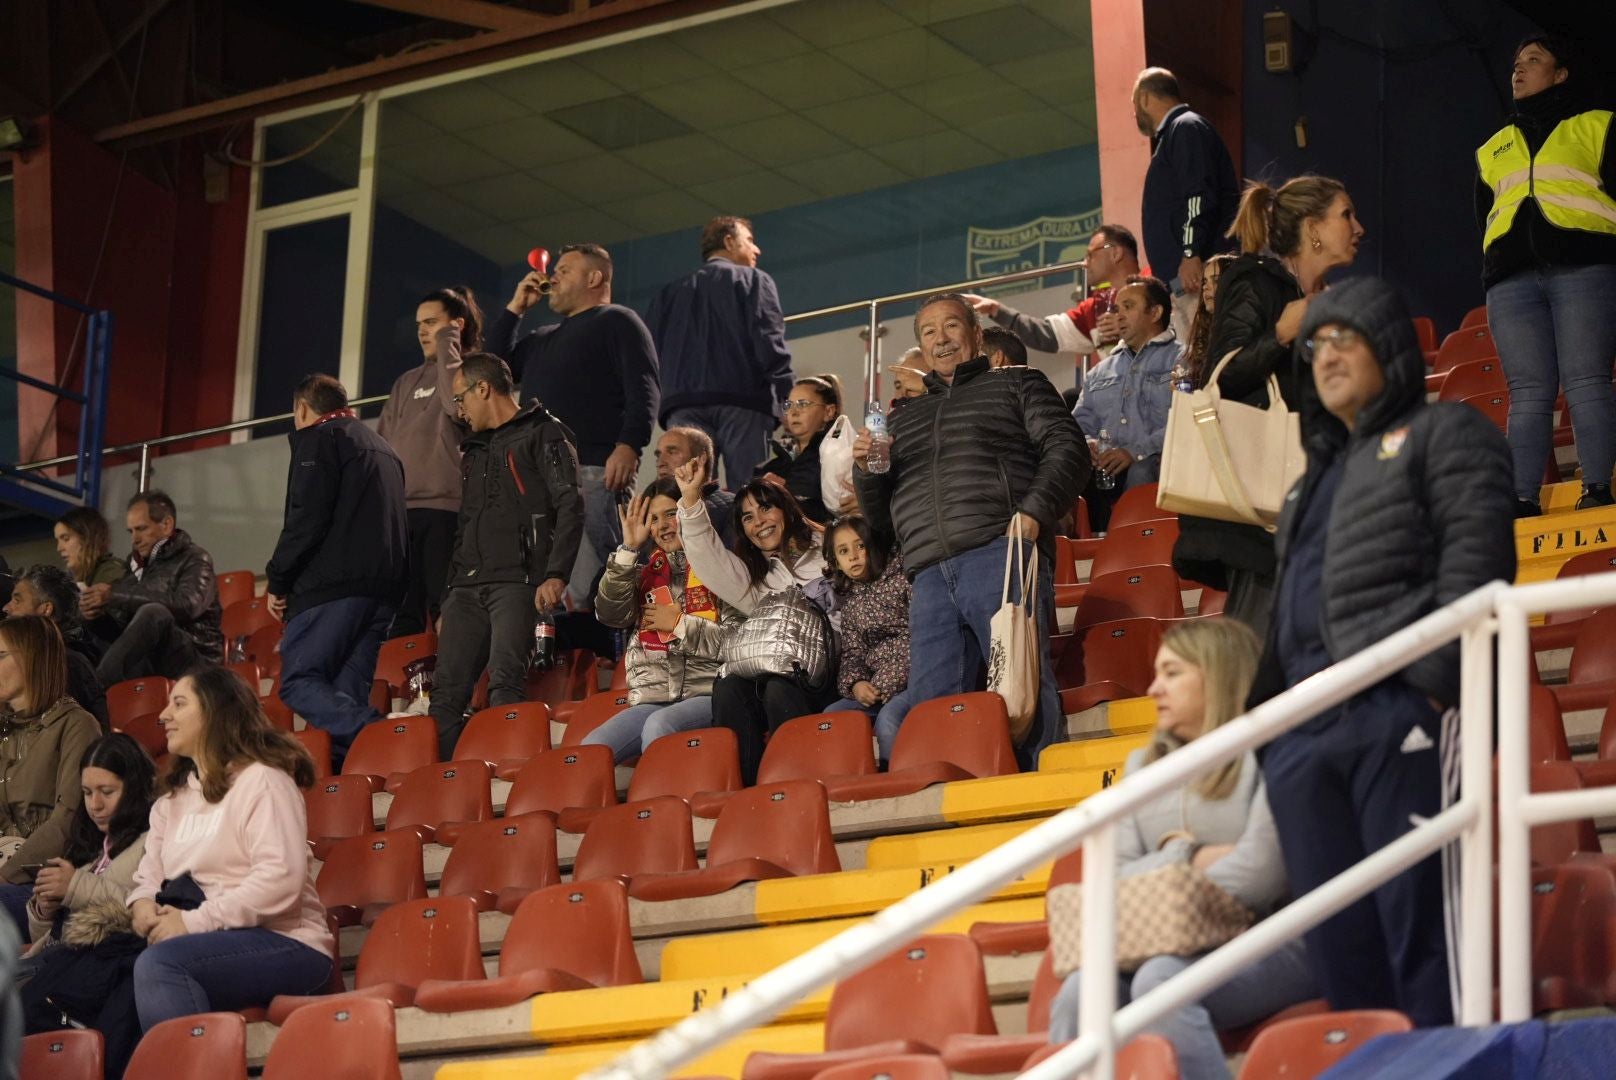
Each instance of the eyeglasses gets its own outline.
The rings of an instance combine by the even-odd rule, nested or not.
[[[1094,256],[1107,249],[1114,248],[1115,244],[1107,242],[1095,247],[1091,247],[1087,249],[1088,256]]]
[[[456,406],[462,405],[465,397],[472,393],[478,386],[485,385],[486,380],[480,380],[468,386],[464,391],[459,394],[453,395],[451,399]]]
[[[784,408],[786,412],[805,410],[817,406],[824,406],[823,402],[810,399],[798,399],[794,400],[789,400],[784,403]]]
[[[1353,349],[1365,341],[1364,335],[1357,330],[1347,327],[1338,327],[1334,329],[1317,332],[1304,341],[1304,358],[1311,363],[1319,350],[1326,344],[1332,345],[1338,352]]]

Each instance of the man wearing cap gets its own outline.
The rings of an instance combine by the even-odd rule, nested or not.
[[[1505,439],[1481,413],[1460,403],[1425,403],[1423,355],[1400,294],[1379,279],[1357,277],[1313,298],[1298,338],[1300,413],[1308,470],[1288,497],[1277,529],[1278,585],[1275,608],[1249,704],[1261,703],[1491,581],[1512,581],[1516,569],[1510,456]],[[1292,892],[1306,893],[1441,811],[1456,792],[1459,643],[1451,642],[1282,736],[1261,751],[1263,772]],[[1444,856],[1432,855],[1307,934],[1313,972],[1333,1009],[1398,1008],[1421,1026],[1452,1024],[1448,927],[1455,884]]]

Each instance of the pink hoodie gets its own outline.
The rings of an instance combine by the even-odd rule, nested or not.
[[[182,914],[189,933],[260,926],[285,935],[327,954],[333,942],[313,883],[304,798],[289,775],[268,765],[253,763],[240,771],[222,801],[208,804],[194,774],[185,788],[158,799],[152,807],[146,847],[126,903],[155,898],[163,882],[190,872],[207,899],[199,908]]]

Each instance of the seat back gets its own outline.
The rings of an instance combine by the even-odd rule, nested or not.
[[[394,830],[347,838],[334,845],[322,865],[316,881],[316,889],[322,905],[328,908],[348,906],[361,909],[372,904],[389,904],[426,897],[427,893],[422,860],[422,843],[418,834],[410,830]]]
[[[583,738],[613,716],[630,706],[628,691],[608,691],[585,698],[576,708],[568,722],[560,746],[575,746],[580,744]]]
[[[1094,535],[1086,496],[1079,495],[1074,505],[1072,513],[1073,538],[1082,539],[1090,538]]]
[[[143,715],[160,713],[166,708],[170,687],[169,680],[160,676],[153,676],[120,681],[106,688],[106,700],[108,715],[114,727]]]
[[[1415,316],[1411,320],[1415,328],[1417,340],[1422,351],[1434,351],[1438,344],[1434,320],[1427,316]]]
[[[488,769],[485,762],[462,760],[428,765],[410,771],[395,792],[386,820],[388,830],[423,826],[432,831],[447,822],[481,822],[493,817]]]
[[[1090,569],[1090,581],[1106,574],[1152,565],[1172,566],[1172,551],[1180,533],[1177,518],[1155,518],[1124,525],[1113,525],[1097,548]]]
[[[385,777],[393,773],[406,773],[436,762],[438,758],[438,737],[435,723],[429,716],[401,716],[367,724],[355,738],[343,763],[342,773]]]
[[[1184,616],[1181,585],[1178,576],[1170,565],[1147,565],[1092,577],[1074,617],[1074,632],[1099,623],[1132,618],[1176,619]]]
[[[250,688],[254,697],[260,697],[263,674],[256,661],[245,660],[231,662],[225,665],[230,670],[241,678]]]
[[[25,1080],[101,1080],[104,1073],[104,1040],[101,1032],[91,1029],[78,1029],[47,1032],[28,1036],[21,1040],[19,1076]]]
[[[323,780],[331,775],[332,752],[330,734],[322,729],[314,727],[290,731],[291,736],[300,743],[313,759],[316,779]]]
[[[813,1080],[950,1080],[953,1074],[940,1057],[928,1054],[895,1054],[872,1057],[831,1067],[814,1074]]]
[[[708,847],[706,865],[712,867],[749,858],[764,859],[797,875],[836,873],[841,870],[830,822],[825,788],[816,780],[792,780],[755,786],[740,792],[726,802],[715,824]]]
[[[369,930],[359,957],[355,977],[356,990],[389,982],[415,988],[428,979],[463,980],[484,978],[477,909],[472,900],[463,896],[439,897],[397,903],[384,910]]]
[[[1027,1009],[1027,1030],[1034,1033],[1049,1031],[1052,1002],[1061,987],[1062,980],[1054,974],[1053,965],[1054,949],[1045,950],[1035,974],[1029,993]]]
[[[246,638],[263,627],[277,625],[277,621],[269,609],[267,597],[255,597],[238,601],[222,607],[220,626],[227,648],[241,639]]]
[[[215,1012],[181,1017],[161,1022],[147,1031],[136,1048],[124,1073],[125,1080],[168,1080],[172,1077],[205,1077],[209,1080],[246,1080],[245,1039],[246,1022],[242,1014],[234,1012]]]
[[[256,589],[254,573],[248,569],[217,574],[216,579],[218,599],[221,609],[226,609],[234,604],[254,598]]]
[[[1009,775],[1019,771],[1009,733],[1009,725],[1003,699],[994,693],[976,692],[933,699],[916,705],[907,715],[894,743],[890,765],[892,771],[938,761],[950,762],[975,777]]]
[[[908,1039],[938,1048],[949,1034],[996,1034],[981,953],[975,941],[963,934],[921,936],[867,968],[838,982],[831,994],[825,1025],[825,1050],[845,1050],[893,1039]]]
[[[1161,623],[1153,618],[1128,618],[1084,627],[1074,634],[1074,639],[1054,662],[1056,687],[1062,692],[1106,682],[1115,683],[1121,697],[1143,696],[1154,678],[1154,660],[1162,635]]]
[[[493,765],[525,761],[550,747],[551,710],[541,701],[487,707],[471,716],[456,743],[454,754],[456,760],[481,760]]]
[[[1507,433],[1508,423],[1508,415],[1510,400],[1507,391],[1494,390],[1461,398],[1461,403],[1476,409],[1489,419],[1500,431]]]
[[[716,727],[674,733],[656,740],[644,752],[634,769],[627,793],[628,802],[669,795],[687,800],[697,792],[725,792],[739,790],[742,786],[737,741],[734,732],[726,728]]]
[[[1282,1076],[1315,1077],[1377,1035],[1408,1032],[1414,1027],[1407,1016],[1391,1010],[1360,1010],[1335,1012],[1299,1017],[1267,1026],[1256,1038],[1246,1056],[1240,1074],[1241,1080],[1256,1080]]]
[[[254,662],[266,676],[278,678],[281,668],[280,642],[285,628],[278,622],[269,625],[260,627],[248,636],[243,652],[245,659]]]
[[[386,1000],[346,997],[336,1001],[307,1004],[291,1013],[271,1047],[262,1074],[263,1080],[306,1080],[310,1077],[328,1077],[343,1080],[400,1080],[394,1010]]]
[[[1475,327],[1488,325],[1488,309],[1484,304],[1470,309],[1464,316],[1460,324],[1460,329],[1467,329]]]
[[[529,674],[526,684],[526,697],[530,700],[544,701],[552,706],[571,701],[581,701],[597,693],[596,656],[591,650],[577,649],[559,657],[550,669]]]
[[[539,753],[521,768],[507,796],[504,813],[508,816],[544,810],[554,813],[569,807],[598,807],[614,805],[618,802],[612,749],[601,744],[553,749]]]
[[[497,894],[505,888],[540,889],[561,881],[557,858],[554,820],[545,814],[528,814],[478,822],[461,831],[443,869],[438,888],[439,896],[469,896],[484,892]]]
[[[1556,575],[1557,579],[1616,571],[1616,550],[1600,549],[1573,556],[1561,565]],[[1593,614],[1598,608],[1587,608],[1547,613],[1545,623],[1555,624],[1579,621]]]
[[[1138,486],[1127,490],[1120,496],[1112,508],[1108,524],[1108,532],[1134,523],[1173,515],[1158,509],[1156,505],[1158,485],[1153,483]]]
[[[1457,402],[1476,395],[1507,392],[1508,386],[1500,359],[1495,357],[1470,361],[1457,365],[1448,371],[1438,393],[1438,400]]]
[[[1074,550],[1071,539],[1065,536],[1056,536],[1055,563],[1052,569],[1052,582],[1057,585],[1069,585],[1078,583]]]
[[[767,743],[758,770],[759,784],[801,779],[823,779],[834,776],[867,775],[877,772],[872,742],[872,725],[868,715],[858,710],[795,717],[778,728]]]
[[[1578,852],[1599,853],[1601,848],[1595,822],[1590,818],[1556,822],[1533,827],[1529,835],[1532,863],[1542,866],[1553,866],[1568,862]],[[1529,768],[1529,783],[1531,792],[1556,792],[1581,790],[1583,786],[1576,767],[1570,762],[1533,763]]]
[[[398,637],[383,642],[379,650],[376,668],[373,678],[386,680],[393,690],[401,692],[406,689],[405,667],[421,658],[437,655],[437,637],[435,633],[428,631],[422,633]]]
[[[1484,324],[1458,329],[1443,339],[1432,367],[1434,372],[1440,373],[1445,372],[1463,363],[1476,360],[1497,357],[1498,353],[1489,328]]]
[[[506,931],[498,963],[501,976],[539,968],[563,970],[598,987],[628,985],[643,982],[643,974],[633,945],[626,888],[618,881],[600,880],[553,885],[533,893],[520,903]]]
[[[308,839],[312,841],[346,838],[370,834],[375,831],[371,788],[366,777],[357,776],[335,776],[318,782],[304,792]]]
[[[691,816],[688,804],[682,798],[663,796],[651,799],[609,807],[591,821],[576,854],[573,870],[573,881],[583,881],[697,869],[698,865],[693,842]]]
[[[1572,759],[1562,715],[1558,700],[1549,688],[1533,681],[1529,686],[1529,750],[1531,763],[1568,762]]]
[[[294,729],[295,719],[292,710],[278,697],[278,684],[270,696],[260,698],[260,704],[271,725],[290,733],[295,733]],[[302,730],[311,730],[307,728]]]
[[[111,715],[111,726],[113,730],[127,734],[136,740],[155,760],[167,753],[166,732],[162,725],[159,711],[152,711],[133,716]]]
[[[1572,684],[1592,683],[1616,678],[1616,606],[1599,611],[1587,617],[1577,631],[1569,666],[1567,681]]]

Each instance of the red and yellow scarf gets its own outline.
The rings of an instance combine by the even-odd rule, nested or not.
[[[651,605],[656,590],[666,586],[671,588],[677,571],[668,555],[658,547],[653,552],[641,576],[642,603]],[[687,565],[681,606],[683,613],[717,622],[718,615],[716,600]],[[655,630],[644,630],[639,635],[643,649],[650,652],[666,652],[668,647]]]

